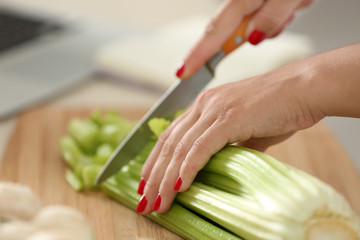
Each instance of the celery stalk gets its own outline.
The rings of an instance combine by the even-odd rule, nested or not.
[[[82,191],[84,189],[84,185],[82,181],[79,176],[76,175],[72,170],[68,169],[66,169],[66,172],[65,177],[70,186],[76,191]]]
[[[212,224],[179,205],[175,203],[167,213],[163,214],[158,214],[154,212],[146,217],[156,222],[177,234],[187,239],[212,239],[216,240],[221,239],[242,239]],[[138,184],[138,181],[131,177],[130,171],[137,171],[133,168],[123,168],[121,172],[118,173],[116,177],[103,183],[101,186],[102,191],[117,201],[134,210],[135,210],[140,197],[136,192]]]
[[[280,162],[268,155],[254,150],[241,147],[227,146],[213,156],[201,171],[188,191],[178,194],[170,210],[164,214],[151,213],[147,217],[187,239],[232,239],[265,240],[315,240],[319,239],[356,240],[360,239],[360,221],[345,198],[331,187],[318,179],[289,165]],[[123,126],[131,126],[121,116],[112,111],[103,116],[98,112],[94,113],[90,119],[71,121],[69,125],[69,135],[60,140],[60,146],[64,159],[73,170],[67,172],[66,178],[75,190],[81,190],[84,185],[86,189],[94,189],[94,180],[102,165],[109,156],[115,143],[123,135],[122,131],[128,132],[130,128]],[[150,126],[155,133],[153,138],[149,140],[149,144],[132,160],[116,174],[101,185],[100,189],[112,198],[130,208],[135,209],[140,197],[136,192],[140,178],[142,166],[156,143],[155,140],[170,123],[162,119],[154,119]]]

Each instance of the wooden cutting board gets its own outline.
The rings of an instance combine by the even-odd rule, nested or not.
[[[99,192],[89,192],[77,193],[70,188],[64,178],[66,164],[62,160],[58,145],[60,137],[65,134],[67,124],[70,118],[88,116],[90,109],[67,109],[43,107],[31,110],[21,115],[6,149],[0,170],[0,180],[18,182],[29,186],[38,194],[45,204],[66,204],[78,209],[87,215],[95,233],[96,239],[116,240],[121,239],[180,239],[179,237],[155,223],[117,203]],[[269,149],[268,153],[280,160],[291,164],[319,178],[333,186],[347,198],[355,210],[360,214],[360,180],[355,168],[348,156],[335,138],[324,124],[320,123],[312,128],[298,133],[281,144]],[[119,112],[129,119],[137,120],[144,114],[145,110],[131,110],[123,109]]]

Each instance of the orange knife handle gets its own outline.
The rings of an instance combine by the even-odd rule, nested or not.
[[[243,19],[239,26],[230,37],[231,38],[228,38],[222,46],[221,48],[223,52],[227,55],[237,48],[245,42],[246,42],[246,32],[249,20],[250,20],[253,14],[251,14]]]

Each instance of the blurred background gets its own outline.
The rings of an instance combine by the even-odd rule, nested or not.
[[[84,38],[77,38],[82,43],[75,48],[65,44],[63,50],[57,50],[57,54],[69,59],[64,63],[57,60],[53,63],[43,58],[41,68],[49,71],[40,71],[40,78],[59,80],[67,78],[59,83],[52,82],[44,92],[36,93],[43,97],[33,100],[33,105],[20,102],[14,107],[15,111],[8,110],[0,124],[15,116],[19,112],[38,103],[51,100],[73,104],[74,95],[81,96],[87,104],[110,103],[114,104],[120,98],[104,96],[94,99],[91,94],[117,95],[122,94],[125,104],[139,100],[138,105],[149,107],[175,79],[174,72],[184,55],[201,33],[207,21],[221,3],[219,0],[176,1],[158,0],[145,1],[115,0],[90,1],[80,0],[12,0],[10,1],[0,1],[0,5],[28,13],[33,16],[67,24],[71,27],[73,21],[82,26],[83,22],[92,23]],[[311,6],[299,12],[283,34],[276,39],[266,41],[258,47],[245,45],[235,53],[228,57],[219,67],[216,78],[210,86],[215,86],[223,83],[240,79],[261,73],[308,56],[346,45],[360,42],[359,21],[360,0],[339,1],[333,0],[315,0]],[[360,170],[360,119],[338,118],[332,117],[324,120],[341,142]],[[17,51],[12,50],[0,55],[0,89],[9,89],[20,76],[10,71],[15,61],[12,53]],[[4,91],[0,102],[6,103],[3,109],[15,101],[6,100],[17,92],[23,97],[30,93],[29,87],[22,91]],[[26,66],[22,72],[30,79],[34,72],[35,67]],[[69,74],[56,76],[52,75],[52,69],[61,71],[64,65]],[[124,84],[134,92],[140,93],[135,98],[122,88]],[[17,60],[20,54],[23,63],[26,56],[33,57],[30,53],[23,55],[18,49]],[[45,84],[37,81],[38,85],[32,84],[36,89]],[[56,41],[62,35],[55,35]],[[14,89],[21,89],[19,83]],[[25,98],[24,102],[30,102]]]

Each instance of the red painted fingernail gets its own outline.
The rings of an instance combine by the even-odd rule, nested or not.
[[[265,39],[265,33],[261,31],[255,29],[250,35],[248,38],[248,42],[249,42],[254,45],[256,45]]]
[[[152,211],[157,211],[159,209],[161,202],[161,198],[160,193],[159,193],[156,198],[152,208],[154,210]]]
[[[182,73],[183,74],[185,70],[185,65],[183,62],[178,68],[176,72],[176,76],[179,77],[181,77]]]
[[[179,176],[176,181],[174,185],[174,190],[177,191],[180,189],[182,182],[182,178]]]
[[[143,195],[144,188],[146,183],[144,179],[142,177],[141,180],[140,180],[137,192],[139,195]]]
[[[140,213],[144,211],[146,207],[147,203],[147,200],[145,195],[142,195],[142,196],[137,206],[136,211]]]

